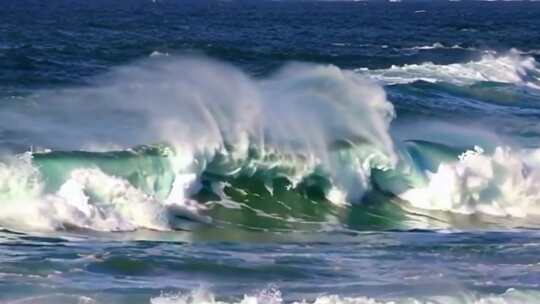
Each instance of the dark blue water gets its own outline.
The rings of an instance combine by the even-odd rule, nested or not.
[[[0,303],[266,303],[358,304],[363,303],[539,303],[540,137],[540,6],[537,2],[427,1],[140,1],[29,1],[0,1],[0,266]]]

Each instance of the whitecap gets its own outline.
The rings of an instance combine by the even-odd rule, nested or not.
[[[486,53],[480,60],[463,63],[457,63],[446,65],[441,65],[429,62],[399,66],[392,66],[387,69],[376,69],[372,70],[363,68],[356,69],[357,72],[387,84],[401,84],[410,83],[418,81],[437,82],[445,82],[460,85],[468,85],[484,81],[515,84],[540,89],[540,69],[538,64],[534,58],[530,56],[524,56],[516,50],[511,50],[508,54],[498,56],[491,53]],[[434,44],[431,48],[440,46]]]

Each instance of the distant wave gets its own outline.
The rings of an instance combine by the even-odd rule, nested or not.
[[[169,54],[168,53],[164,53],[156,50],[157,51],[153,51],[149,56],[151,57],[162,56],[169,56]]]
[[[435,82],[444,82],[459,85],[469,85],[481,81],[506,83],[526,86],[537,89],[540,88],[540,70],[538,62],[531,56],[523,56],[518,50],[513,50],[504,55],[485,54],[480,60],[446,65],[440,65],[429,62],[418,64],[414,64],[399,66],[393,66],[387,69],[376,69],[372,70],[363,68],[356,69],[357,72],[364,75],[387,84],[399,84],[410,83],[418,81]]]
[[[473,51],[478,49],[471,47],[464,47],[457,44],[449,46],[439,42],[436,42],[430,45],[426,45],[416,46],[408,48],[403,48],[406,50],[424,50],[443,49],[456,49],[469,50]]]

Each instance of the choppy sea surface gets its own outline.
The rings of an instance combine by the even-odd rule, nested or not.
[[[40,1],[0,1],[0,303],[288,304],[433,303],[540,303],[540,28],[540,3],[524,1],[284,1],[62,0]]]

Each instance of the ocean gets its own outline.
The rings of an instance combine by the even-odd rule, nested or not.
[[[261,304],[540,303],[540,3],[530,1],[447,1],[441,0],[365,1],[49,0],[1,0],[0,5],[0,304],[35,303]]]

